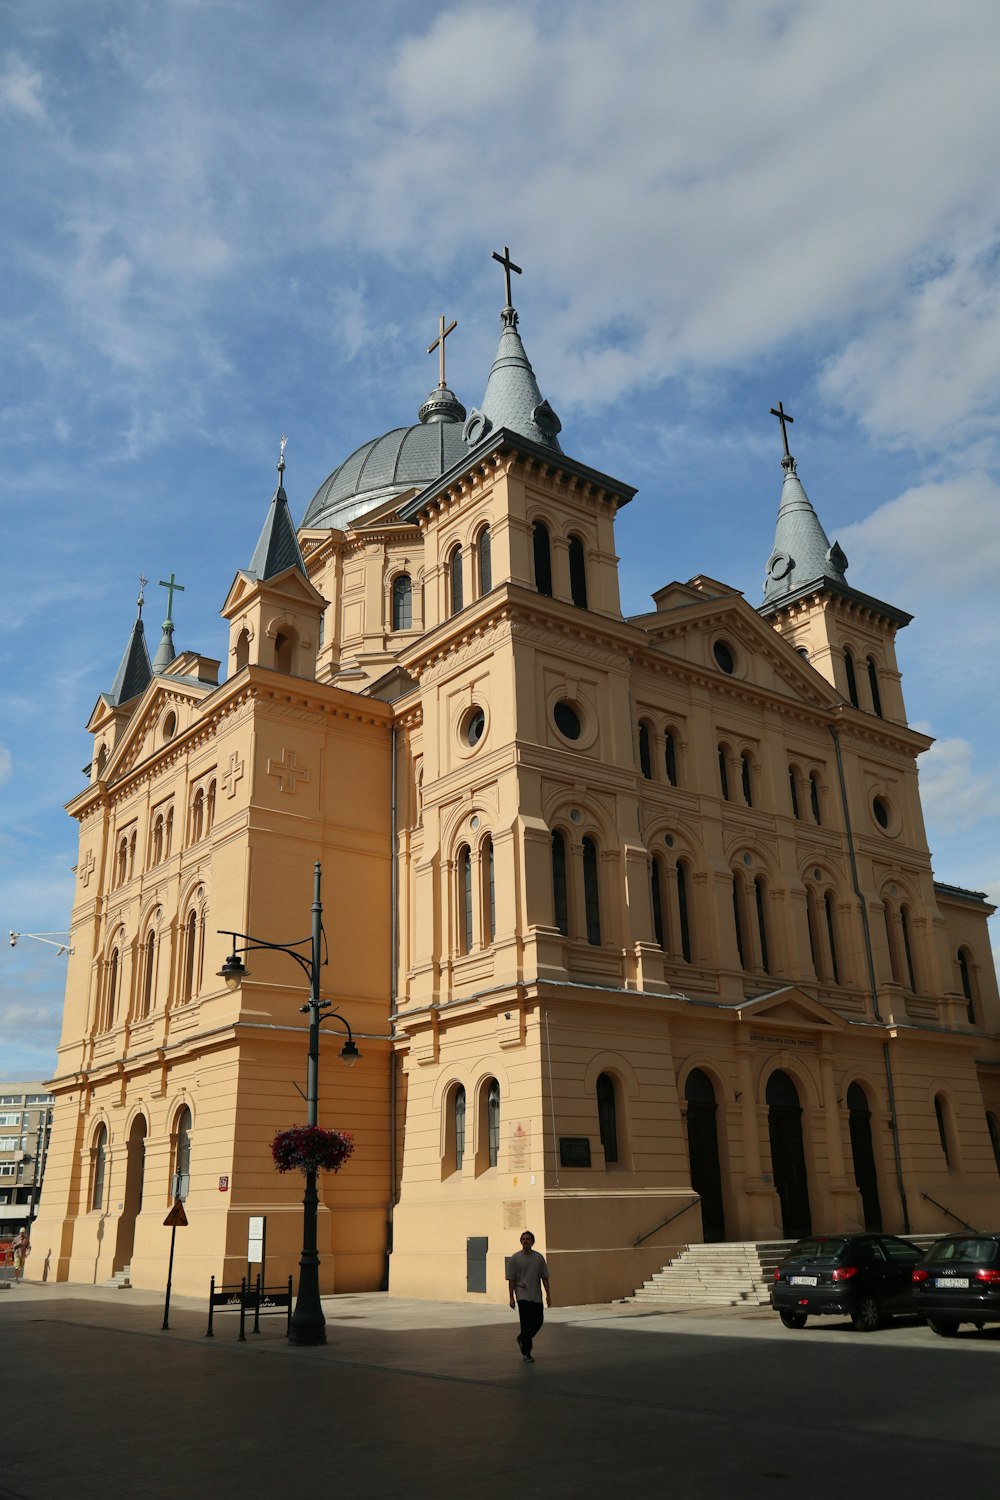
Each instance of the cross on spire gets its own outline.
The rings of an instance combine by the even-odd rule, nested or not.
[[[172,622],[172,604],[174,592],[184,592],[184,587],[175,582],[175,576],[172,571],[169,581],[160,580],[158,585],[168,589],[168,606],[165,624]]]
[[[279,459],[276,467],[279,475],[279,485],[282,481],[282,477],[286,467],[284,457],[285,448],[287,443],[287,436],[283,433],[280,438],[279,453]]]
[[[446,328],[444,315],[441,315],[439,321],[439,335],[426,350],[429,355],[435,348],[439,348],[439,389],[446,389],[445,368],[445,340],[457,326],[457,321],[453,320]]]
[[[498,252],[492,252],[492,258],[504,266],[505,280],[506,306],[512,307],[511,282],[511,272],[522,275],[522,268],[514,263],[510,258],[509,248],[505,244],[503,256]]]
[[[149,580],[140,573],[139,578],[139,592],[137,600],[137,618],[141,620],[142,609],[144,602],[144,589]]]
[[[787,435],[787,428],[786,424],[790,424],[794,422],[794,418],[785,412],[781,401],[779,401],[777,408],[771,408],[770,413],[778,418],[781,425],[785,459],[791,459]]]

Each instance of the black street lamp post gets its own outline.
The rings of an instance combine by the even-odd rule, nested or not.
[[[347,1038],[339,1056],[350,1067],[360,1058],[349,1023],[332,1006],[332,1002],[320,1000],[320,968],[328,961],[322,957],[323,937],[321,893],[321,866],[318,860],[314,867],[314,892],[311,937],[287,945],[264,941],[242,933],[228,933],[232,940],[232,951],[219,973],[231,989],[236,989],[248,973],[238,954],[261,950],[280,951],[293,958],[309,977],[310,999],[300,1009],[309,1019],[306,1104],[308,1126],[318,1125],[319,1029],[322,1021],[335,1018],[344,1026]],[[319,1287],[319,1257],[317,1247],[318,1194],[316,1167],[307,1168],[303,1207],[303,1236],[298,1293],[289,1329],[289,1342],[301,1345],[316,1345],[327,1341]],[[309,958],[295,950],[309,943]],[[243,940],[237,949],[237,939]]]

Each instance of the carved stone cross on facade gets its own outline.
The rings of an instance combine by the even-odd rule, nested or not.
[[[80,878],[83,886],[87,888],[91,876],[96,866],[94,855],[92,850],[88,849],[79,869]]]
[[[497,261],[504,267],[505,281],[506,305],[512,307],[511,284],[511,272],[522,275],[522,268],[515,264],[510,258],[509,247],[505,246],[502,257],[498,252],[492,252],[492,258]]]
[[[309,769],[297,765],[297,754],[295,750],[283,748],[281,760],[277,761],[269,759],[267,767],[268,774],[281,777],[281,791],[294,795],[299,780],[307,784],[310,778]]]
[[[238,781],[244,776],[244,765],[240,759],[238,752],[232,752],[229,757],[229,766],[222,779],[228,797],[232,799],[236,794]]]
[[[777,408],[771,408],[770,413],[778,418],[781,425],[784,450],[784,454],[786,458],[791,458],[788,442],[786,424],[792,424],[795,419],[784,411],[782,402],[779,401]]]
[[[457,326],[457,321],[453,320],[446,328],[444,315],[440,315],[439,324],[439,335],[426,350],[429,355],[435,348],[439,348],[439,389],[446,389],[445,366],[445,340]]]

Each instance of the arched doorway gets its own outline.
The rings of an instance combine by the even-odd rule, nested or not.
[[[693,1069],[686,1080],[685,1089],[689,1162],[693,1190],[700,1195],[704,1238],[705,1242],[718,1242],[726,1239],[717,1121],[717,1104],[712,1080],[701,1069]]]
[[[882,1230],[882,1221],[871,1125],[871,1113],[867,1097],[860,1084],[853,1082],[848,1088],[846,1098],[849,1114],[849,1122],[855,1181],[862,1201],[864,1225],[867,1230]]]
[[[130,1266],[134,1243],[135,1223],[142,1206],[146,1133],[146,1120],[139,1114],[133,1123],[128,1138],[124,1206],[118,1224],[113,1270],[116,1272]]]
[[[811,1232],[811,1217],[802,1130],[802,1112],[796,1087],[791,1077],[781,1070],[776,1070],[768,1080],[766,1093],[772,1166],[775,1187],[781,1204],[782,1232],[786,1238],[798,1238]]]

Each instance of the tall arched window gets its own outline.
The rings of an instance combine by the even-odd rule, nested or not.
[[[811,958],[814,971],[818,979],[824,978],[824,966],[822,960],[822,946],[820,934],[820,926],[816,894],[810,886],[806,891],[807,926]]]
[[[152,844],[151,864],[155,865],[161,862],[163,856],[164,834],[164,819],[162,813],[157,815],[154,821]]]
[[[789,781],[790,797],[793,814],[796,819],[800,818],[797,783],[799,774],[798,768],[793,765],[789,767]]]
[[[915,992],[917,988],[910,934],[910,928],[908,908],[904,905],[900,910],[900,927],[909,985],[910,989]]]
[[[652,779],[652,767],[650,743],[650,732],[648,724],[644,721],[639,724],[638,737],[639,758],[641,773],[645,779]]]
[[[723,799],[729,801],[729,787],[727,757],[727,748],[720,744],[718,748],[718,759],[720,786]]]
[[[582,858],[585,913],[587,942],[593,945],[601,945],[601,935],[598,855],[596,845],[592,839],[585,837],[582,841]]]
[[[117,853],[115,883],[119,885],[123,884],[127,877],[128,841],[124,834],[118,844]]]
[[[145,943],[143,985],[142,1012],[143,1017],[150,1015],[152,1006],[156,951],[156,930],[150,929]]]
[[[188,1002],[192,999],[195,992],[194,984],[197,947],[197,912],[193,909],[189,912],[185,925],[184,970],[182,996],[183,1002]]]
[[[486,1110],[487,1114],[488,1154],[488,1166],[493,1167],[498,1166],[500,1138],[500,1089],[497,1080],[492,1079],[488,1086]]]
[[[996,1113],[987,1110],[986,1117],[991,1144],[998,1173],[1000,1173],[1000,1122]]]
[[[176,1121],[176,1139],[174,1159],[174,1171],[171,1195],[182,1200],[187,1197],[190,1185],[191,1153],[190,1131],[192,1124],[192,1115],[189,1107],[185,1106],[181,1110]]]
[[[198,788],[193,799],[191,818],[191,842],[197,842],[202,838],[204,830],[204,792],[202,788]]]
[[[732,880],[732,905],[736,944],[740,964],[744,971],[747,967],[746,952],[745,948],[741,908],[740,878],[734,874]]]
[[[600,1136],[606,1164],[615,1164],[618,1160],[618,1142],[615,1086],[614,1081],[607,1073],[601,1073],[597,1079],[596,1090]]]
[[[844,650],[844,659],[845,671],[849,698],[851,703],[856,709],[859,705],[855,665],[852,653],[848,648]]]
[[[172,844],[173,820],[174,819],[173,806],[168,811],[165,819],[164,836],[164,854],[166,858],[170,856]]]
[[[137,833],[134,828],[129,838],[128,857],[128,877],[131,879],[134,873],[137,842]]]
[[[833,982],[839,984],[839,967],[836,936],[834,905],[834,899],[831,892],[827,891],[824,897],[824,908]]]
[[[492,587],[491,533],[488,526],[484,526],[477,535],[477,563],[479,591],[481,596],[488,593]]]
[[[879,689],[877,665],[873,657],[869,656],[867,660],[868,675],[874,713],[882,718],[882,708]]]
[[[214,825],[214,821],[216,804],[216,781],[213,779],[209,784],[206,802],[206,825],[205,830],[206,834],[211,834]]]
[[[535,583],[536,589],[540,594],[551,597],[553,592],[552,582],[551,549],[548,529],[541,521],[534,521],[532,528],[533,552]]]
[[[92,1186],[90,1208],[100,1212],[104,1203],[108,1134],[107,1127],[102,1123],[97,1132],[92,1150]]]
[[[235,648],[235,671],[238,672],[247,666],[249,662],[250,642],[250,637],[248,629],[243,629],[238,636]]]
[[[765,890],[762,880],[758,877],[754,881],[754,894],[761,961],[761,965],[766,973],[770,973],[770,965],[768,943]]]
[[[488,837],[484,841],[481,850],[480,858],[482,885],[482,905],[484,928],[484,942],[491,946],[495,939],[496,922],[495,875],[495,858],[492,838]]]
[[[689,913],[688,880],[687,867],[683,861],[678,861],[676,868],[676,879],[679,920],[679,931],[682,955],[685,961],[690,963],[692,958],[691,927]]]
[[[455,1170],[459,1172],[463,1169],[466,1134],[466,1091],[464,1086],[460,1085],[454,1090],[452,1110],[452,1123],[454,1143],[454,1154]]]
[[[810,805],[814,821],[817,825],[821,825],[821,816],[819,790],[819,778],[815,771],[810,773],[809,779]]]
[[[392,630],[397,631],[412,629],[412,582],[409,574],[401,573],[394,578],[392,586]]]
[[[650,888],[653,922],[654,940],[661,949],[666,948],[664,927],[662,897],[662,885],[660,863],[658,859],[654,857],[651,862],[650,871]]]
[[[116,946],[112,951],[109,962],[107,983],[104,1030],[110,1030],[114,1024],[118,990],[120,958],[119,950]]]
[[[676,742],[672,732],[668,730],[665,735],[665,768],[667,779],[670,785],[676,787],[678,783],[677,770]]]
[[[883,902],[882,907],[892,982],[896,984],[902,984],[898,951],[893,932],[893,914],[888,902]]]
[[[585,548],[580,536],[571,535],[568,540],[568,552],[571,598],[574,605],[586,609],[588,605]]]
[[[751,771],[751,762],[749,754],[745,752],[740,755],[742,789],[745,803],[749,807],[753,806]]]
[[[454,615],[461,611],[464,605],[464,595],[461,546],[456,545],[449,555],[449,562],[450,614]]]
[[[940,1145],[945,1159],[946,1165],[951,1166],[951,1159],[947,1113],[947,1105],[942,1095],[938,1094],[934,1100],[934,1107]]]
[[[567,937],[569,930],[566,849],[564,835],[558,830],[554,830],[551,839],[551,851],[554,923],[561,934]]]
[[[460,952],[468,954],[471,950],[473,942],[472,873],[471,851],[466,844],[459,849],[457,860],[459,914],[458,931]]]
[[[977,1024],[977,1019],[973,988],[967,953],[965,949],[958,949],[957,959],[963,996],[967,1003],[967,1017],[969,1024],[973,1025]]]

